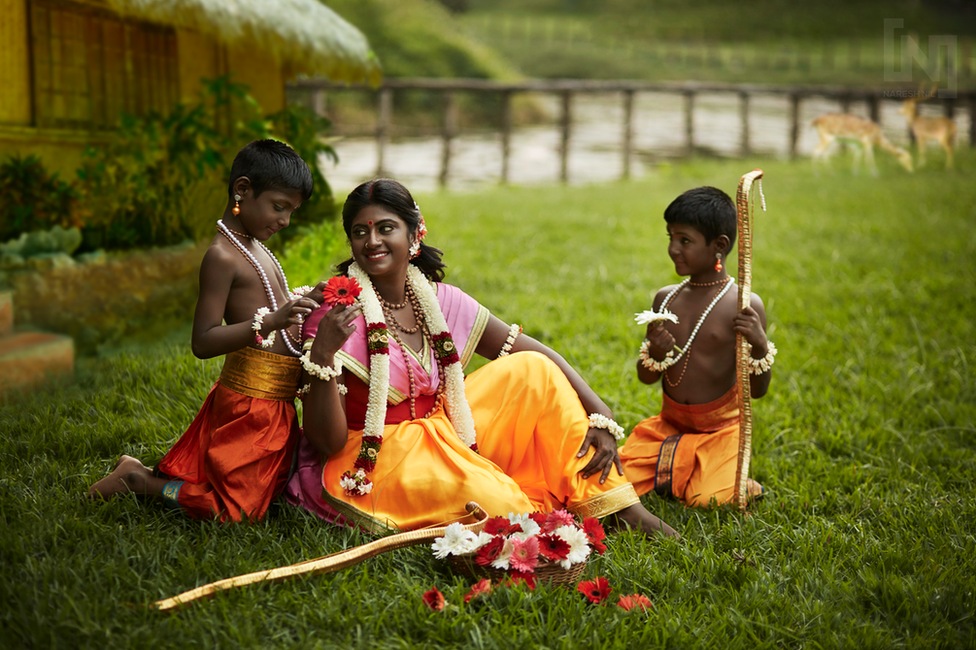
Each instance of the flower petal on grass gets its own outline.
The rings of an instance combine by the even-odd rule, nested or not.
[[[603,577],[599,577],[592,581],[581,581],[576,589],[594,604],[601,604],[608,598],[612,590],[607,579]]]

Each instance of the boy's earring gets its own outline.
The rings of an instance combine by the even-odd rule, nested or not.
[[[716,261],[714,268],[716,272],[720,272],[722,269],[721,255],[719,253],[715,253]]]
[[[238,194],[235,194],[234,197],[235,201],[235,205],[232,209],[232,212],[235,216],[240,214],[240,207],[239,203],[242,197]]]

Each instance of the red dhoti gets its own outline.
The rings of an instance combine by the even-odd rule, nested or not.
[[[263,518],[271,502],[282,490],[287,482],[293,452],[300,433],[294,403],[301,367],[297,359],[250,348],[245,348],[227,355],[220,377],[190,427],[159,463],[158,470],[174,480],[167,484],[163,496],[194,518],[218,518],[222,521]]]

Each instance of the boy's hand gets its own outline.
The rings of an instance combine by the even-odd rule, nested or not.
[[[591,446],[595,449],[594,455],[580,473],[584,479],[588,478],[592,475],[602,471],[599,481],[604,483],[612,468],[616,466],[618,474],[623,476],[623,472],[616,442],[613,436],[607,429],[590,427],[576,458],[582,458]]]
[[[314,300],[307,297],[303,297],[287,302],[276,311],[270,315],[269,320],[275,330],[286,328],[291,325],[303,323],[305,317],[320,305]]]
[[[663,360],[668,352],[674,349],[676,342],[672,334],[665,329],[662,321],[648,326],[647,330],[646,337],[650,344],[648,351],[650,356],[658,361]]]
[[[348,306],[337,305],[327,312],[319,323],[317,332],[311,348],[311,359],[317,363],[327,362],[330,366],[334,355],[357,328],[352,323],[359,314],[361,309],[359,304]]]
[[[323,290],[327,283],[326,281],[320,281],[312,290],[306,293],[304,297],[315,301],[319,305],[323,304],[324,300],[323,294]]]
[[[753,356],[756,358],[761,358],[765,356],[768,351],[767,338],[759,314],[751,307],[746,307],[744,311],[737,314],[733,319],[733,328],[736,333],[741,333],[753,348]]]

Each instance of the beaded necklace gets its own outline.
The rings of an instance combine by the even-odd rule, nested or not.
[[[683,355],[685,359],[682,370],[677,380],[672,382],[668,375],[667,371],[670,367],[665,369],[663,375],[668,384],[672,387],[676,387],[680,384],[687,369],[689,360],[691,355],[691,346],[700,328],[710,312],[714,307],[728,291],[734,283],[733,278],[729,276],[722,281],[726,283],[722,289],[705,309],[679,355],[673,359],[672,365],[678,361]],[[686,278],[667,295],[662,304],[662,309],[666,309],[677,292],[690,282],[690,278]]]
[[[277,302],[269,279],[263,268],[251,252],[237,239],[233,233],[222,221],[218,219],[217,223],[219,231],[244,255],[255,269],[261,279],[273,311],[278,309]],[[274,262],[280,277],[284,285],[286,294],[290,293],[286,277],[280,263],[271,251],[261,242],[251,237],[252,241],[256,242],[271,258]],[[292,342],[292,338],[287,329],[281,329],[282,337],[289,351],[296,357],[300,357],[302,353]]]

